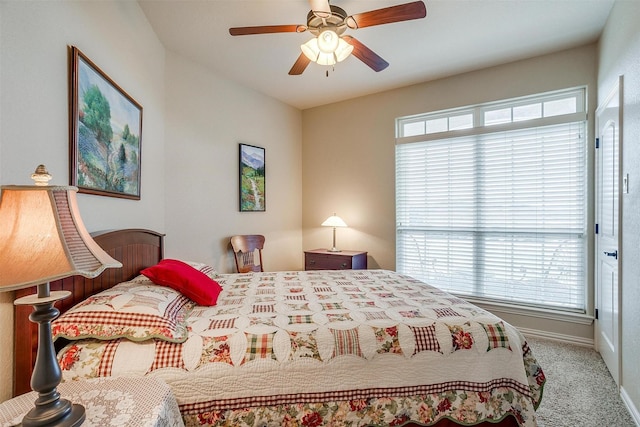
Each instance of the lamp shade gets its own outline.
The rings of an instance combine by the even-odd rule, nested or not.
[[[318,63],[320,65],[333,65],[346,59],[352,52],[354,48],[340,37],[332,29],[327,29],[320,33],[317,37],[312,39],[301,45],[301,50],[310,61]]]
[[[340,37],[337,49],[335,51],[336,61],[341,62],[345,59],[351,54],[354,49],[354,47],[350,44],[345,41],[341,38]]]
[[[321,224],[322,226],[339,227],[347,227],[347,224],[339,217],[335,215],[335,212],[334,215],[333,215],[328,218]]]
[[[120,262],[114,259],[95,243],[86,229],[80,216],[76,196],[77,188],[66,186],[2,186],[0,197],[0,292],[24,288],[75,275],[81,275],[85,277],[96,277],[106,268],[123,266]]]
[[[317,36],[318,47],[322,53],[333,53],[337,49],[340,39],[336,32],[331,29],[325,29]]]
[[[339,217],[335,213],[325,220],[321,225],[324,226],[333,227],[333,244],[331,249],[328,249],[328,251],[333,252],[342,252],[336,248],[336,227],[347,227],[347,224]]]
[[[31,186],[2,186],[0,196],[0,291],[8,291],[38,285],[37,295],[27,295],[15,301],[16,305],[31,305],[35,308],[29,319],[38,324],[38,348],[31,383],[32,389],[39,393],[35,404],[22,420],[22,426],[79,426],[86,417],[85,408],[60,397],[57,387],[62,377],[60,367],[56,358],[51,331],[51,322],[60,314],[54,303],[71,295],[67,290],[51,292],[49,282],[75,275],[95,277],[108,267],[122,267],[121,263],[114,259],[98,246],[88,233],[79,214],[76,197],[77,187],[48,186],[47,182],[51,179],[44,165],[39,165],[32,177],[37,185]]]

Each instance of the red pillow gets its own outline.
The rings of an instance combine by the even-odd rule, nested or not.
[[[154,266],[142,270],[140,273],[147,277],[156,284],[170,287],[188,297],[199,305],[211,306],[216,305],[218,296],[222,289],[219,283],[210,278],[205,274],[199,271],[187,264],[181,261],[173,259],[164,259]]]

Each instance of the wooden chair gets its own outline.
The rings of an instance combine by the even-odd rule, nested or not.
[[[255,272],[263,272],[262,250],[264,245],[265,239],[264,235],[237,235],[231,237],[230,241],[234,252],[236,266],[238,273]],[[259,260],[259,264],[255,264],[254,256],[257,250]]]

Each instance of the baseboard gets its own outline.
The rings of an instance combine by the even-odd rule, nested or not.
[[[547,331],[543,331],[532,329],[519,327],[518,329],[523,335],[528,336],[535,338],[545,339],[587,347],[594,348],[594,340],[585,338],[562,334],[555,333]]]
[[[621,386],[620,390],[620,394],[621,398],[626,406],[636,425],[636,426],[640,426],[640,413],[632,401],[630,397],[626,392],[625,388]]]

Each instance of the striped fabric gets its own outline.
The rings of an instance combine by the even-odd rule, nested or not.
[[[210,324],[209,329],[221,329],[232,328],[234,327],[236,318],[231,318],[229,319],[216,319],[212,320]]]
[[[434,322],[433,324],[425,327],[419,327],[409,326],[414,335],[415,342],[415,346],[413,355],[423,351],[433,351],[437,352],[442,353],[442,351],[436,336],[436,325]]]
[[[358,331],[355,329],[343,330],[330,329],[334,338],[334,349],[332,358],[342,355],[354,355],[364,357],[361,350],[359,342]]]
[[[206,265],[199,267],[199,271],[200,271],[206,275],[213,278],[214,277],[217,275],[216,271],[211,267],[207,265]]]
[[[252,313],[270,313],[275,312],[274,308],[274,304],[254,304],[253,306]]]
[[[388,315],[383,311],[378,311],[376,312],[366,312],[364,313],[366,317],[367,320],[373,320],[390,319]]]
[[[450,308],[433,308],[433,309],[436,314],[438,318],[445,317],[463,317],[463,316],[454,310]]]
[[[403,307],[407,305],[407,303],[403,300],[390,300],[384,302],[387,304],[391,307]]]
[[[111,376],[112,371],[112,367],[115,353],[121,341],[120,339],[116,340],[105,342],[104,351],[100,360],[98,368],[98,376],[102,377],[105,376]]]
[[[289,324],[299,324],[310,323],[314,323],[311,315],[289,315]]]
[[[174,368],[184,369],[184,364],[182,354],[182,345],[156,340],[156,355],[153,363],[149,371],[153,371],[157,369],[165,368],[169,367]]]
[[[488,339],[488,345],[487,352],[493,349],[498,348],[506,348],[511,351],[508,337],[506,332],[505,327],[503,322],[499,322],[494,324],[488,324],[480,323],[487,333]]]
[[[306,300],[306,296],[304,295],[286,295],[286,299],[289,300]]]

